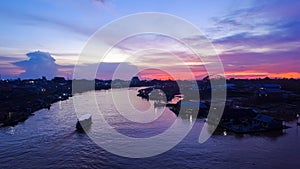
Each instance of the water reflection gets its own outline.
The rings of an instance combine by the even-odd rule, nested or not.
[[[242,168],[246,169],[257,168],[297,168],[300,164],[299,158],[300,144],[300,130],[295,121],[287,123],[292,128],[281,131],[270,132],[266,133],[238,135],[227,131],[225,138],[223,129],[217,129],[209,140],[203,144],[199,144],[198,139],[200,131],[205,125],[204,119],[197,119],[192,116],[182,117],[178,117],[171,111],[167,109],[154,122],[142,124],[124,120],[118,113],[113,111],[110,104],[103,104],[101,109],[106,109],[105,116],[109,123],[121,133],[133,137],[147,137],[156,135],[162,132],[166,129],[173,123],[175,119],[180,118],[184,124],[190,125],[192,120],[195,124],[187,137],[179,144],[174,148],[167,152],[154,157],[142,159],[132,159],[116,156],[106,151],[99,147],[84,133],[77,132],[75,127],[77,119],[71,100],[58,103],[52,105],[50,110],[41,110],[24,122],[16,126],[0,128],[0,168],[91,168],[201,168]],[[100,91],[96,93],[98,99],[104,99],[108,95],[110,91]],[[132,97],[141,107],[145,106],[143,101],[138,97]],[[75,97],[81,97],[82,101],[88,102],[89,100],[85,96],[89,93],[83,93]],[[92,124],[91,128],[86,132],[94,132],[98,129]],[[152,107],[154,113],[163,109],[158,107],[156,109]]]

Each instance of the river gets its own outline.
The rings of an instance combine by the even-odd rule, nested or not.
[[[152,157],[142,158],[129,158],[116,155],[109,152],[97,145],[89,135],[76,131],[75,126],[77,117],[75,111],[73,103],[74,97],[75,99],[87,104],[86,110],[93,115],[93,123],[88,132],[97,132],[96,123],[94,123],[97,119],[92,111],[98,107],[88,106],[90,92],[78,94],[67,100],[56,103],[52,105],[50,110],[44,109],[38,111],[26,121],[13,127],[6,127],[0,128],[0,168],[22,168],[26,169],[41,168],[115,168],[145,168],[149,169],[158,168],[217,168],[224,169],[241,168],[245,169],[256,168],[260,169],[267,168],[300,168],[300,127],[296,127],[296,122],[291,122],[287,124],[292,128],[281,131],[261,134],[243,135],[237,135],[218,131],[203,144],[198,142],[200,132],[204,124],[204,119],[197,119],[189,134],[178,144],[173,148],[166,152]],[[112,94],[112,90],[102,91],[96,91],[95,95],[103,112],[105,112],[105,118],[114,129],[123,134],[135,138],[144,138],[151,137],[164,132],[170,127],[177,117],[176,115],[167,108],[153,109],[151,103],[136,96],[137,92],[136,88],[130,89],[118,89],[113,91],[117,93],[115,99],[118,99],[118,95],[128,96],[131,103],[136,109],[142,112],[145,110],[153,110],[155,116],[151,116],[144,115],[145,119],[144,123],[134,123],[127,120],[116,111],[113,107],[110,98]],[[120,109],[130,112],[130,106],[122,105]],[[189,123],[190,119],[181,119],[182,123]],[[152,117],[153,122],[146,122]],[[150,144],[147,148],[151,148]]]

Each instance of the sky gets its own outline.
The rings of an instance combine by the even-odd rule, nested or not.
[[[300,78],[300,1],[296,0],[283,1],[279,0],[260,1],[256,0],[226,0],[217,2],[209,0],[174,0],[170,1],[154,0],[137,1],[133,0],[63,0],[59,1],[47,0],[2,0],[0,4],[0,19],[1,25],[0,30],[0,70],[1,78],[38,78],[45,75],[49,79],[55,76],[63,76],[69,79],[73,77],[74,68],[78,67],[88,76],[94,67],[98,68],[94,74],[96,78],[107,79],[115,78],[128,79],[137,74],[143,79],[200,79],[206,76],[207,72],[206,66],[213,65],[213,60],[201,60],[186,46],[180,42],[187,42],[192,45],[196,43],[201,51],[200,55],[207,55],[212,52],[221,60],[226,78],[262,78],[266,77],[277,78]],[[201,31],[202,36],[189,37],[185,39],[176,39],[164,35],[152,34],[133,35],[124,39],[117,44],[108,44],[116,35],[126,31],[126,26],[112,29],[107,37],[100,40],[99,46],[103,45],[112,45],[111,49],[105,56],[98,56],[104,60],[86,57],[81,55],[90,40],[97,32],[113,22],[125,16],[145,12],[156,12],[168,14],[181,18],[197,27]],[[203,37],[211,46],[201,44]],[[143,27],[143,22],[134,24],[134,26]],[[161,28],[164,23],[156,23],[157,27]],[[185,29],[183,25],[179,25],[175,28]],[[173,30],[172,28],[164,27],[168,29]]]

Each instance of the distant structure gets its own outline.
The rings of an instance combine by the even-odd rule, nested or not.
[[[42,81],[45,81],[43,82],[47,81],[47,80],[46,76],[42,76]]]
[[[136,76],[132,77],[132,78],[130,82],[130,87],[136,87],[140,86],[141,81],[140,80],[137,76]]]
[[[257,85],[256,89],[257,97],[261,100],[273,100],[271,101],[277,100],[281,100],[283,96],[286,91],[285,91],[281,89],[281,85],[277,84],[259,84],[261,85]]]
[[[63,77],[54,77],[52,80],[52,81],[57,83],[61,83],[65,82],[65,78]]]

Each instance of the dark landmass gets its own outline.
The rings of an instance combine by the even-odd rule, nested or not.
[[[47,80],[44,76],[40,79],[29,79],[23,80],[19,79],[11,80],[0,80],[0,126],[6,126],[15,125],[20,122],[24,121],[36,111],[44,108],[49,109],[51,108],[51,104],[62,100],[66,100],[74,94],[94,90],[105,90],[113,88],[138,87],[141,86],[150,86],[156,84],[156,80],[150,81],[140,81],[137,77],[133,77],[131,81],[126,81],[117,79],[115,80],[101,80],[97,79],[93,80],[66,80],[62,77],[56,77],[51,80]]]
[[[166,105],[177,115],[183,118],[188,118],[191,116],[194,118],[207,118],[208,112],[212,102],[215,102],[219,99],[211,100],[211,94],[212,90],[227,90],[225,109],[218,125],[220,127],[236,133],[250,133],[270,131],[288,128],[284,122],[294,120],[299,118],[300,110],[300,80],[294,79],[272,79],[267,78],[263,79],[255,79],[251,80],[239,79],[232,79],[226,80],[226,85],[221,85],[211,86],[210,79],[203,79],[203,80],[197,82],[197,87],[191,83],[180,81],[180,91],[177,84],[164,81],[157,85],[139,90],[138,96],[146,99],[155,100],[155,105],[160,106]],[[175,103],[170,100],[174,99],[177,100]],[[165,100],[161,99],[166,96]],[[156,92],[160,90],[164,92]],[[218,81],[218,79],[211,79],[214,80]]]
[[[72,82],[63,78],[55,78],[52,80],[48,80],[44,77],[41,79],[37,79],[19,80],[21,79],[13,80],[4,80],[0,81],[0,125],[14,125],[19,122],[24,121],[31,115],[36,111],[45,108],[50,109],[52,103],[62,100],[68,99],[72,95],[71,84]]]
[[[167,105],[172,111],[178,115],[180,110],[184,112],[182,116],[196,115],[199,118],[206,118],[211,102],[211,91],[222,89],[220,86],[211,86],[210,81],[219,79],[210,79],[206,78],[197,82],[185,81],[161,80],[141,80],[137,77],[133,77],[130,81],[118,80],[101,80],[97,79],[93,80],[66,80],[61,77],[57,77],[49,81],[44,77],[40,79],[29,79],[23,80],[19,79],[13,80],[0,80],[0,126],[13,125],[25,120],[36,111],[45,108],[50,110],[51,104],[61,100],[65,100],[72,96],[73,94],[92,90],[105,90],[113,88],[140,87],[145,87],[137,92],[139,96],[145,99],[155,100],[155,106],[163,106]],[[226,107],[221,120],[224,128],[230,125],[250,125],[258,114],[250,116],[249,113],[234,113],[235,111],[240,112],[253,110],[257,113],[271,117],[276,121],[285,121],[294,120],[300,112],[300,80],[294,79],[272,79],[267,78],[263,79],[248,80],[240,79],[232,79],[226,80],[227,84],[223,88],[227,88],[227,96]],[[199,100],[200,95],[200,102],[195,102],[195,100]]]

